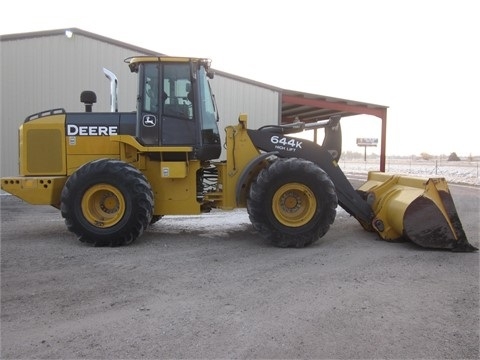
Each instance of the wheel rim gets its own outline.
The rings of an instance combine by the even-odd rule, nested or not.
[[[277,190],[273,196],[272,209],[277,220],[283,225],[291,227],[299,227],[308,223],[313,217],[316,212],[317,203],[313,192],[305,185],[298,183],[290,183],[284,185]]]
[[[83,214],[86,220],[94,226],[104,228],[113,226],[121,220],[125,212],[126,207],[124,198],[121,192],[116,188],[108,184],[97,184],[88,189],[85,193],[82,199],[81,204]]]

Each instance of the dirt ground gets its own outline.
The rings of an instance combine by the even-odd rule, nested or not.
[[[460,253],[426,250],[409,243],[388,243],[363,230],[356,220],[339,210],[334,224],[326,235],[312,246],[304,249],[278,249],[264,243],[252,229],[244,210],[226,214],[215,212],[197,217],[164,217],[131,246],[120,248],[94,248],[81,243],[67,230],[59,212],[51,207],[29,205],[11,196],[1,196],[1,359],[164,359],[168,358],[239,359],[479,359],[479,253]],[[463,226],[471,243],[479,247],[480,188],[452,187],[452,191]]]

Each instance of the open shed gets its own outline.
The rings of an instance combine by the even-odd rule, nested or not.
[[[377,117],[381,120],[380,168],[380,171],[385,171],[386,155],[386,131],[387,111],[388,107],[380,105],[337,98],[289,90],[282,90],[281,109],[281,123],[285,124],[293,122],[297,118],[306,123],[329,119],[331,116],[338,115],[342,117],[346,117],[356,115],[371,115]]]

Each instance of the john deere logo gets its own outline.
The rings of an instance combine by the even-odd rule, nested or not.
[[[143,118],[143,125],[146,127],[154,127],[156,124],[156,120],[157,120],[155,116],[153,115],[144,115]]]
[[[74,124],[67,124],[67,136],[101,136],[118,135],[118,126],[100,126],[94,125],[86,126],[82,126]]]

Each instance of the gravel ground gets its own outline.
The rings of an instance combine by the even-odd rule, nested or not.
[[[11,196],[1,196],[1,359],[121,359],[212,358],[247,359],[479,359],[479,253],[459,253],[426,250],[409,243],[386,243],[364,229],[340,208],[335,222],[324,238],[306,249],[278,249],[265,244],[253,230],[244,209],[226,213],[215,212],[197,217],[164,217],[131,246],[120,248],[93,248],[80,243],[68,232],[58,211],[50,207],[29,205]],[[455,187],[451,189],[469,241],[479,247],[480,188]]]

